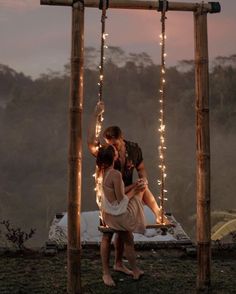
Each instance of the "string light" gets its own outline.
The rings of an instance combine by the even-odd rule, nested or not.
[[[101,55],[99,69],[99,80],[98,85],[99,89],[98,94],[98,101],[101,102],[102,100],[103,94],[103,90],[104,72],[104,64],[105,58],[104,53],[106,48],[107,49],[108,47],[105,42],[108,35],[109,34],[105,33],[105,21],[107,17],[106,14],[106,8],[104,4],[103,6],[101,20],[102,27],[101,40]],[[102,113],[98,118],[96,123],[95,132],[96,141],[99,142],[99,139],[102,128],[102,123],[104,119]]]
[[[105,42],[108,35],[105,31],[105,21],[107,17],[106,14],[106,8],[105,1],[103,1],[103,6],[101,20],[102,27],[101,32],[101,55],[99,69],[99,80],[98,84],[99,88],[98,95],[98,102],[101,102],[103,97],[103,92],[104,72],[104,64],[105,58],[104,53],[105,51],[108,47]],[[103,177],[101,171],[100,174],[98,170],[96,167],[96,171],[94,175],[95,179],[95,180],[96,201],[99,208],[100,212],[99,216],[101,225],[105,225],[104,224],[102,216],[101,209],[103,194],[103,189],[102,185],[103,181]],[[101,113],[96,121],[95,132],[96,141],[99,142],[99,138],[101,133],[103,120],[104,120],[103,116]],[[100,142],[98,146],[95,147],[98,152],[100,145],[101,147]]]
[[[165,9],[163,9],[161,17],[162,31],[160,35],[161,57],[160,83],[159,95],[160,115],[160,116],[158,120],[159,122],[159,126],[158,130],[160,135],[160,144],[158,148],[159,156],[159,160],[160,178],[157,182],[159,187],[160,187],[160,194],[158,198],[160,199],[160,204],[161,214],[160,219],[161,223],[164,223],[164,203],[167,199],[166,195],[167,191],[165,187],[165,180],[167,176],[166,172],[165,159],[165,152],[166,148],[165,143],[165,128],[164,105],[166,89],[166,80],[165,76],[166,74],[165,59],[167,55],[165,51],[165,42],[166,38],[165,31],[165,20],[166,18],[165,13]]]

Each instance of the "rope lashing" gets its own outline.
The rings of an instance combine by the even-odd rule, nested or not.
[[[75,5],[81,3],[84,7],[84,0],[73,0],[72,3],[72,7],[75,6]]]
[[[166,60],[165,45],[166,36],[165,33],[165,29],[166,12],[168,8],[168,1],[159,1],[159,6],[158,11],[161,11],[161,36],[160,34],[161,42],[160,41],[161,49],[161,60],[160,83],[159,96],[160,110],[159,127],[160,137],[159,154],[159,159],[160,165],[159,163],[160,173],[160,180],[158,180],[158,185],[160,185],[160,197],[159,195],[160,203],[161,215],[160,220],[162,224],[164,221],[164,201],[168,199],[164,196],[167,191],[165,187],[166,170],[165,161],[165,152],[166,148],[165,143],[165,109],[164,105],[166,93],[166,82],[165,78],[166,70],[165,58]]]

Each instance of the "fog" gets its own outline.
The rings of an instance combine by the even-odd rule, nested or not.
[[[29,246],[42,246],[47,238],[50,224],[56,213],[67,210],[68,156],[68,107],[69,85],[68,64],[63,72],[49,72],[34,80],[1,64],[0,71],[0,133],[1,137],[0,150],[0,220],[9,220],[12,225],[26,231],[36,227],[36,232]],[[128,55],[119,48],[113,48],[106,64],[104,92],[105,113],[104,128],[110,125],[119,125],[123,131],[124,137],[128,140],[136,142],[141,146],[151,189],[157,199],[159,192],[157,182],[159,176],[158,157],[159,134],[158,129],[159,110],[158,97],[160,67],[154,63],[146,53]],[[171,212],[191,237],[195,237],[196,183],[195,101],[194,76],[193,61],[181,61],[178,65],[167,69],[167,96],[165,104],[166,126],[166,138],[167,194],[166,211]],[[235,55],[216,58],[211,66],[210,79],[210,124],[211,146],[211,200],[212,211],[236,209],[235,184],[234,179],[236,175],[235,167],[236,161],[235,155],[236,145],[235,135],[236,93],[235,76],[236,78]],[[98,95],[96,61],[91,55],[87,55],[85,74],[84,109],[83,114],[83,162],[82,211],[97,209],[95,198],[93,177],[95,161],[86,146],[86,135],[90,116],[96,104]],[[122,58],[122,64],[118,63]]]

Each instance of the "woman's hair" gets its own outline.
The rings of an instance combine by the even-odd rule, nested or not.
[[[120,139],[122,137],[122,133],[121,129],[117,126],[111,126],[107,128],[103,133],[103,137],[108,140],[115,139]]]
[[[99,148],[96,160],[97,167],[101,170],[110,167],[112,165],[115,155],[115,151],[113,146],[111,145],[107,145]]]

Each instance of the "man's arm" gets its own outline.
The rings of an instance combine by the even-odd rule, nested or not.
[[[138,177],[141,178],[145,179],[147,182],[147,174],[143,160],[138,166],[137,168],[136,166],[137,174],[138,172]]]
[[[87,136],[87,142],[88,148],[93,155],[96,156],[98,151],[99,141],[97,137],[96,139],[96,127],[98,120],[99,116],[104,112],[104,106],[103,102],[98,102],[92,115],[90,121]]]

